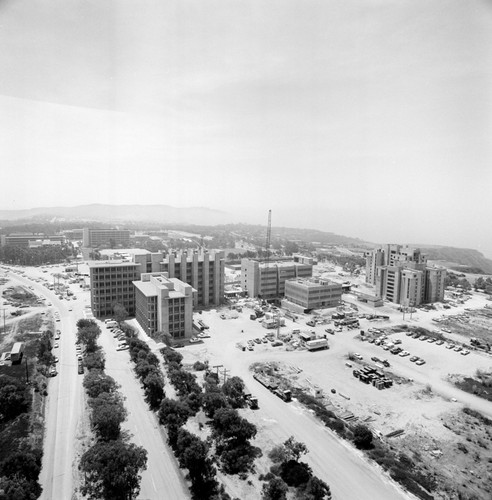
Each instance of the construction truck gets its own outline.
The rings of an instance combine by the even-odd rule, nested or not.
[[[243,389],[244,399],[246,403],[249,407],[251,409],[259,409],[258,400],[255,396],[253,396],[250,390],[246,387]]]

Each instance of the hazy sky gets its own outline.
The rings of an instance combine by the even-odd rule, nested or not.
[[[104,203],[168,204],[179,207],[202,206],[238,213],[243,221],[266,223],[268,209],[273,209],[272,224],[316,228],[379,242],[435,243],[477,248],[492,256],[492,201],[492,2],[484,0],[164,0],[0,0],[0,121],[1,209]]]

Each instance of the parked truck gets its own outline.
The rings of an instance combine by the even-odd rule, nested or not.
[[[246,387],[245,387],[243,391],[245,401],[249,408],[254,409],[259,409],[258,400],[255,396],[253,396],[250,390]]]
[[[23,356],[24,348],[24,343],[22,342],[15,342],[11,350],[10,357],[12,364],[19,363],[21,362]]]

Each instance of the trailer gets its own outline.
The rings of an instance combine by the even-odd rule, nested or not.
[[[324,338],[320,339],[318,339],[306,341],[305,344],[308,350],[311,351],[315,351],[329,348],[328,344],[328,340]]]
[[[19,363],[21,362],[23,356],[24,348],[24,343],[22,342],[15,342],[11,350],[10,357],[10,359],[12,364]]]

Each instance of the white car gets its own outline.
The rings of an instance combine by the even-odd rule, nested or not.
[[[470,351],[468,350],[463,350],[459,353],[464,356],[470,354]]]
[[[353,356],[358,359],[361,360],[364,358],[358,353],[354,353],[354,355]]]
[[[59,348],[59,343],[57,342],[55,342],[53,348]]]
[[[399,353],[400,358],[401,357],[404,357],[409,356],[410,353],[407,351],[403,351]]]
[[[122,345],[116,348],[117,351],[129,350],[129,346],[125,344],[126,345]]]

